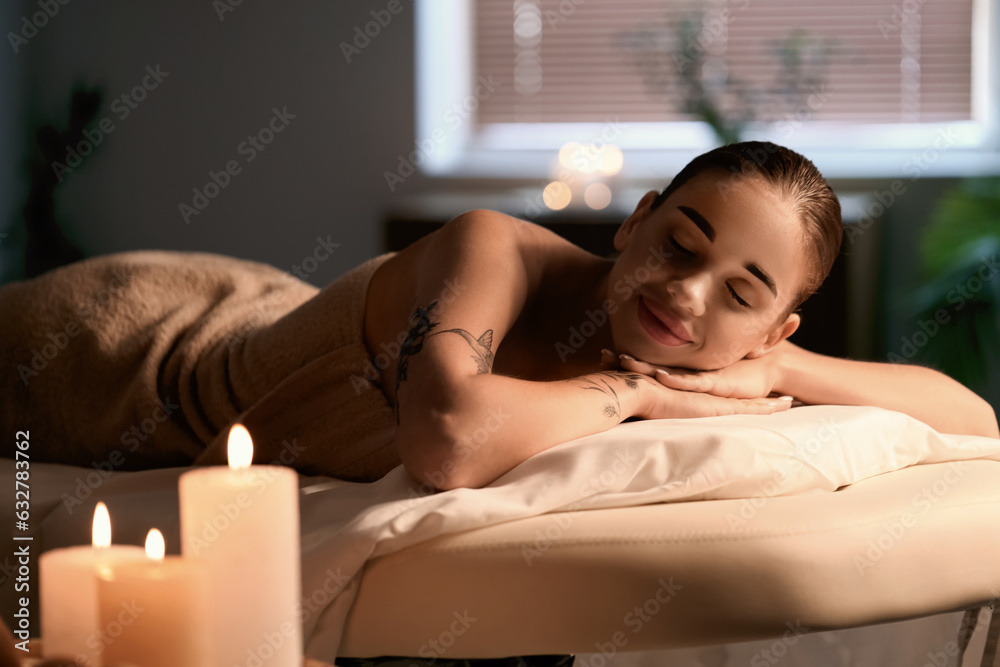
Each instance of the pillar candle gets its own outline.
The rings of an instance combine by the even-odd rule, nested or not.
[[[153,528],[147,537],[145,560],[120,563],[100,568],[98,585],[100,625],[111,638],[104,655],[105,664],[134,664],[146,667],[219,667],[211,660],[207,581],[201,561],[164,556],[164,541],[161,533]]]
[[[92,546],[80,546],[50,550],[41,556],[39,567],[40,578],[41,629],[43,641],[43,652],[46,657],[63,657],[75,659],[81,664],[97,667],[107,644],[106,636],[101,631],[98,618],[98,592],[97,573],[99,568],[145,559],[144,549],[137,546],[112,546],[110,520],[106,505],[98,503],[94,517],[92,533]]]
[[[298,476],[293,470],[278,466],[252,465],[252,441],[243,425],[235,425],[229,435],[229,467],[213,467],[187,472],[179,479],[182,553],[185,557],[203,561],[208,575],[215,665],[259,665],[269,667],[302,667],[302,642],[299,609],[301,583],[298,496]]]

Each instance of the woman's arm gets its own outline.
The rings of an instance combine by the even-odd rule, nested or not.
[[[908,414],[926,423],[942,433],[964,434],[1000,437],[996,416],[990,404],[958,382],[938,371],[917,365],[857,361],[830,357],[808,351],[784,340],[773,352],[776,371],[774,391],[792,395],[807,404],[873,405]]]
[[[609,429],[630,417],[690,417],[739,412],[768,413],[787,408],[787,403],[765,399],[741,400],[671,390],[639,374],[622,371],[597,372],[559,381],[531,381],[492,373],[493,358],[530,298],[546,281],[547,256],[559,252],[558,246],[546,247],[548,235],[531,225],[490,211],[474,211],[457,218],[409,252],[404,261],[411,262],[415,278],[414,301],[396,370],[396,400],[398,420],[395,442],[406,470],[415,480],[441,489],[484,486],[536,453],[560,443]],[[440,297],[446,284],[457,286],[458,296],[446,304]]]
[[[662,384],[673,389],[708,393],[719,396],[747,398],[775,393],[790,395],[807,404],[871,405],[904,413],[924,422],[940,432],[1000,437],[996,416],[990,404],[955,380],[933,369],[914,365],[847,360],[810,352],[785,340],[778,344],[770,353],[758,358],[740,360],[727,367],[713,371],[699,372],[682,369],[665,369],[670,375],[657,373],[657,367],[639,360],[623,359],[622,368],[656,378]]]

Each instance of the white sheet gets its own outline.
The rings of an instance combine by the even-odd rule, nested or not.
[[[307,656],[333,663],[346,621],[366,561],[438,536],[548,512],[615,507],[684,500],[742,498],[831,491],[872,476],[915,464],[988,458],[1000,460],[1000,440],[982,437],[942,435],[907,415],[875,408],[835,406],[808,406],[769,416],[743,415],[700,419],[629,422],[612,430],[554,447],[529,459],[486,488],[423,494],[400,466],[374,484],[357,484],[335,480],[306,485],[302,499],[304,632]]]

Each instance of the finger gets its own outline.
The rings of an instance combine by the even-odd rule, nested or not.
[[[606,348],[601,350],[601,363],[600,365],[602,370],[615,370],[619,369],[619,357],[612,351]]]
[[[683,374],[677,373],[672,373],[664,369],[657,369],[655,377],[659,382],[665,386],[675,389],[689,391],[695,391],[705,393],[711,393],[716,385],[716,379],[714,375],[710,373],[704,373],[700,374],[694,373]]]
[[[791,408],[793,403],[793,397],[789,396],[782,396],[777,399],[778,406],[776,411],[783,411],[787,410]]]
[[[787,405],[787,401],[779,401],[774,399],[762,398],[756,399],[725,399],[731,401],[730,406],[736,414],[754,414],[767,415],[783,409],[783,405]]]
[[[619,357],[621,368],[649,376],[653,376],[658,368],[646,362],[638,360],[631,356],[626,354],[621,354]]]
[[[754,414],[771,414],[789,409],[792,402],[791,397],[784,397],[776,399],[770,398],[748,399],[738,399],[751,406]]]

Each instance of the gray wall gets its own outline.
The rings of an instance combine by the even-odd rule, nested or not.
[[[24,190],[21,169],[23,155],[21,117],[21,102],[23,98],[21,88],[24,63],[23,50],[20,55],[14,53],[13,48],[5,44],[0,50],[0,132],[0,283],[13,278],[21,272],[21,238],[15,224],[21,204],[21,197]],[[13,29],[17,24],[21,14],[18,3],[0,3],[0,25]]]
[[[102,85],[107,98],[98,117],[114,130],[104,135],[98,150],[67,176],[56,203],[66,233],[88,256],[144,247],[218,252],[290,268],[313,254],[319,236],[340,246],[308,278],[321,285],[380,249],[380,222],[391,198],[413,190],[409,181],[390,194],[381,175],[413,148],[413,10],[410,1],[349,64],[338,45],[353,38],[354,28],[371,20],[372,4],[343,2],[241,3],[220,17],[209,0],[156,3],[76,2],[66,4],[14,55],[11,48],[0,59],[0,88],[8,101],[19,69],[28,81],[20,110],[29,119],[65,122],[71,88],[77,82]],[[206,207],[186,224],[177,207],[186,202],[232,159],[242,168]],[[268,125],[275,107],[295,116],[251,162],[237,147]],[[148,66],[168,73],[132,110],[116,99],[142,83]],[[3,16],[4,33],[20,30],[20,17],[39,11],[35,1]],[[11,210],[11,175],[4,171],[1,205]],[[15,105],[7,102],[0,123],[6,142]],[[9,171],[9,155],[17,151],[5,151],[3,169]]]

